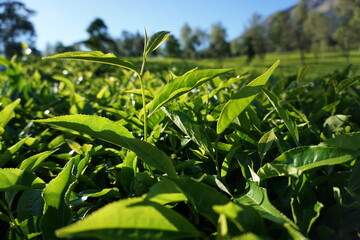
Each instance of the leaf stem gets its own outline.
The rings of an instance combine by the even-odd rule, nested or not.
[[[144,47],[143,58],[141,67],[140,72],[138,75],[140,81],[142,97],[142,101],[144,116],[143,123],[144,121],[144,141],[147,141],[147,111],[146,106],[145,91],[143,79],[145,65],[146,61],[146,57],[147,41],[146,31],[145,30],[144,43]]]

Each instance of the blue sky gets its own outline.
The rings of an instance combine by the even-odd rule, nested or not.
[[[35,26],[37,34],[37,46],[40,50],[44,50],[47,42],[53,44],[57,41],[61,41],[65,44],[70,44],[87,38],[86,28],[88,27],[91,21],[98,17],[104,20],[108,28],[109,33],[114,37],[120,37],[121,32],[124,30],[134,33],[138,31],[142,33],[145,26],[149,34],[157,31],[168,30],[178,37],[182,26],[187,23],[193,28],[198,27],[209,32],[213,23],[221,22],[227,30],[228,40],[232,39],[240,35],[253,13],[257,13],[264,17],[268,16],[277,11],[282,10],[294,5],[299,0],[183,0],[101,0],[23,0],[22,2],[29,8],[38,12],[31,19]]]

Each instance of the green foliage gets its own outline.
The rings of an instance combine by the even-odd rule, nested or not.
[[[181,69],[168,73],[169,66],[157,63],[145,68],[151,52],[160,46],[170,33],[163,31],[144,39],[145,49],[140,69],[130,62],[121,60],[114,55],[97,52],[65,53],[45,58],[75,60],[62,62],[29,60],[25,63],[0,58],[4,70],[0,72],[1,95],[0,104],[0,237],[4,239],[254,239],[351,239],[359,234],[359,216],[360,191],[359,172],[360,92],[358,76],[351,76],[350,67],[319,78],[308,78],[305,67],[292,76],[278,75],[281,67],[273,74],[279,63],[275,61],[265,73],[254,79],[248,73],[237,77],[230,69]]]

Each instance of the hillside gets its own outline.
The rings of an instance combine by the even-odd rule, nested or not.
[[[299,2],[303,1],[307,3],[309,12],[310,11],[317,11],[324,14],[332,19],[332,21],[330,21],[334,23],[336,22],[336,18],[334,10],[334,7],[339,0],[300,0]],[[276,13],[273,13],[275,14],[269,16],[265,19],[264,24],[266,25],[270,24],[271,20]],[[292,15],[296,6],[297,5],[295,5],[291,7],[283,10],[282,11],[290,12],[291,14]]]

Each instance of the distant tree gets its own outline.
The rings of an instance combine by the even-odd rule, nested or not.
[[[309,38],[307,34],[306,36],[304,29],[304,25],[308,16],[308,7],[306,2],[300,1],[296,6],[294,12],[294,38],[293,40],[295,44],[295,47],[300,51],[300,55],[301,63],[305,65],[305,51],[308,49],[309,45]]]
[[[316,11],[310,11],[306,20],[304,24],[304,34],[308,36],[310,44],[311,51],[313,52],[316,60],[317,62],[320,52],[325,50],[328,44],[328,42],[330,38],[330,30],[329,18],[322,14]]]
[[[268,44],[266,38],[265,31],[266,33],[265,28],[261,21],[262,19],[260,15],[256,13],[254,13],[251,17],[249,23],[244,32],[241,36],[240,39],[240,45],[241,53],[246,55],[247,57],[248,62],[249,62],[257,55],[263,58],[267,50],[267,46]]]
[[[123,31],[121,34],[121,38],[117,41],[120,48],[121,55],[126,56],[134,56],[132,57],[142,56],[143,53],[144,37],[138,32],[134,34],[127,31]]]
[[[290,13],[285,11],[284,12],[280,12],[276,13],[270,23],[269,36],[273,44],[277,50],[281,52],[289,50],[291,50],[292,46],[292,42],[294,34],[293,35],[293,30]]]
[[[1,0],[0,3],[0,50],[5,56],[9,58],[15,54],[22,55],[22,42],[25,42],[30,48],[34,48],[35,30],[32,24],[29,19],[35,12],[29,9],[22,3],[18,1],[5,0]]]
[[[183,57],[188,58],[195,58],[196,56],[196,46],[198,43],[198,39],[193,34],[193,32],[190,26],[186,23],[181,29],[181,44],[183,52]]]
[[[348,61],[349,61],[349,52],[352,47],[353,39],[359,39],[360,32],[359,34],[357,31],[359,28],[358,23],[360,22],[359,17],[359,11],[360,5],[359,1],[355,0],[339,0],[335,7],[336,14],[338,18],[338,25],[335,32],[333,36],[342,50]]]
[[[181,57],[181,51],[179,41],[172,35],[170,35],[167,39],[165,45],[164,52],[166,56],[170,57],[174,57],[176,58]]]
[[[86,40],[82,42],[84,45],[92,50],[97,50],[105,52],[111,52],[117,54],[120,52],[116,43],[111,37],[108,33],[107,30],[108,29],[105,23],[102,19],[98,18],[96,18],[93,22],[92,21],[86,31],[89,33],[89,39]]]
[[[210,40],[210,44],[208,52],[211,58],[212,57],[217,58],[221,58],[230,56],[230,45],[226,40],[226,31],[225,26],[224,28],[220,22],[219,23],[213,24],[211,28],[211,31],[209,36]]]

